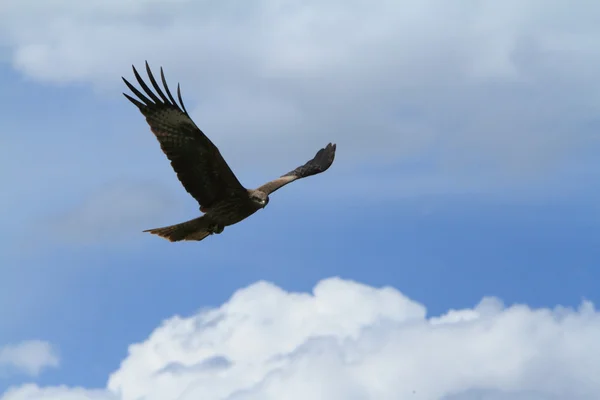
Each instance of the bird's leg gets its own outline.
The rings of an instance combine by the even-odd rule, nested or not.
[[[214,224],[209,225],[208,229],[211,234],[219,234],[223,232],[224,228],[224,226],[217,223],[212,223]]]

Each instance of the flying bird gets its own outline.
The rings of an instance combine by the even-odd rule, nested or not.
[[[235,224],[247,218],[259,210],[265,208],[269,202],[269,195],[291,182],[326,171],[334,161],[336,145],[331,143],[319,150],[313,158],[295,169],[255,189],[246,189],[239,181],[222,156],[219,150],[191,119],[183,103],[179,83],[177,87],[178,105],[173,97],[167,85],[162,66],[160,71],[164,92],[159,86],[146,61],[146,70],[151,84],[157,93],[152,91],[140,76],[136,69],[132,66],[135,77],[145,94],[138,90],[124,78],[121,78],[138,99],[123,93],[142,113],[186,191],[199,203],[200,217],[178,224],[144,231],[164,238],[172,242],[181,241],[200,241],[213,234],[221,234],[225,227]]]

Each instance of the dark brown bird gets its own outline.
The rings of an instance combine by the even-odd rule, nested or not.
[[[219,234],[228,226],[238,223],[266,206],[269,202],[269,195],[285,185],[299,179],[324,172],[330,167],[334,160],[336,145],[331,143],[317,152],[314,158],[290,172],[255,189],[244,188],[210,139],[197,127],[187,112],[182,99],[179,83],[177,89],[179,106],[168,88],[162,68],[161,77],[166,96],[155,80],[146,61],[146,70],[150,81],[157,94],[148,87],[133,66],[133,72],[145,95],[138,90],[124,78],[121,78],[138,99],[123,93],[141,111],[176,173],[180,181],[189,194],[197,200],[204,215],[179,224],[144,231],[161,236],[173,242],[185,240],[200,241],[212,234]]]

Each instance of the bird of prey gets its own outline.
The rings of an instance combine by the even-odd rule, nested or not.
[[[269,195],[285,185],[297,180],[324,172],[330,167],[334,160],[336,145],[331,143],[318,151],[314,157],[303,165],[255,189],[246,189],[239,181],[222,156],[219,150],[192,120],[184,106],[179,85],[177,87],[179,106],[168,88],[162,67],[160,72],[164,91],[160,89],[146,61],[146,70],[151,84],[157,93],[152,91],[140,76],[133,65],[133,72],[145,95],[124,78],[121,78],[138,99],[123,93],[142,113],[186,191],[198,202],[203,216],[178,224],[144,231],[164,238],[172,242],[181,241],[200,241],[213,234],[221,234],[225,227],[238,223],[266,206],[269,202]]]

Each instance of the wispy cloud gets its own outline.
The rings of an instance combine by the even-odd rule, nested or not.
[[[95,0],[84,3],[68,0],[33,7],[32,1],[6,0],[0,17],[5,39],[14,67],[35,80],[57,83],[87,82],[116,96],[123,87],[118,77],[131,74],[130,65],[148,59],[155,68],[164,65],[168,80],[182,82],[185,99],[204,130],[213,136],[238,170],[250,159],[258,166],[307,155],[328,140],[340,141],[340,151],[355,160],[378,162],[392,159],[434,156],[433,168],[442,172],[450,169],[501,172],[515,179],[538,177],[597,140],[585,128],[598,114],[596,95],[600,87],[595,78],[600,62],[596,44],[600,29],[591,17],[599,7],[591,3],[576,9],[556,0],[541,2],[534,0],[451,4],[441,0],[351,2],[342,6],[339,2],[251,2],[240,12],[237,2],[222,1],[217,5],[190,1],[142,0],[124,3]]]
[[[179,210],[172,211],[177,202],[163,190],[157,186],[138,182],[120,183],[101,187],[78,204],[53,219],[53,223],[49,225],[48,237],[61,241],[85,243],[92,243],[118,241],[136,235],[141,238],[141,231],[162,223],[165,215],[180,215]]]

